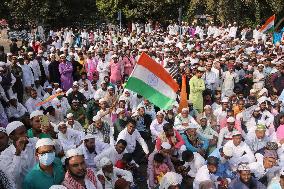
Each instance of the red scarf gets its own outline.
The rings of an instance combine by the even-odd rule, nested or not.
[[[63,180],[63,185],[69,189],[85,189],[84,186],[83,186],[79,183],[70,175],[69,171],[67,171],[65,175],[64,182]],[[86,176],[94,185],[95,186],[97,187],[95,174],[94,173],[91,169],[87,168],[87,171]]]

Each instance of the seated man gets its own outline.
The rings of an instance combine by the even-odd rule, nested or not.
[[[108,144],[97,140],[95,135],[88,134],[83,138],[83,142],[78,148],[82,150],[83,154],[84,154],[85,162],[88,168],[95,168],[95,164],[94,159],[97,155],[103,153],[101,152],[108,148],[111,146]]]
[[[80,105],[78,100],[76,99],[74,100],[72,100],[71,108],[67,111],[67,115],[68,113],[72,113],[74,117],[80,124],[84,126],[85,125],[86,113],[85,109],[81,106]]]
[[[255,153],[257,151],[265,147],[267,142],[271,141],[270,140],[269,137],[265,135],[266,131],[266,126],[262,124],[257,124],[256,128],[254,133],[249,133],[247,136],[245,141],[253,152]]]
[[[162,133],[163,129],[163,125],[167,123],[169,123],[163,118],[165,117],[165,113],[162,111],[158,111],[156,115],[156,119],[153,120],[150,126],[150,128],[153,139],[155,139]]]
[[[10,98],[9,105],[6,109],[7,115],[10,120],[12,119],[20,121],[25,118],[26,113],[27,115],[27,110],[22,104],[18,102],[16,96],[13,96]]]
[[[158,150],[158,152],[161,148],[161,145],[165,142],[169,143],[171,146],[171,155],[181,155],[182,151],[184,151],[185,150],[184,141],[178,131],[175,130],[171,124],[167,123],[163,126],[163,131],[159,136],[156,141],[156,150]]]
[[[193,188],[195,189],[199,188],[200,184],[204,182],[205,181],[212,181],[216,183],[219,177],[214,174],[217,172],[218,166],[218,159],[215,157],[208,157],[207,161],[207,165],[203,165],[197,172],[193,183]],[[222,178],[218,180],[222,180],[223,182],[227,182],[226,179],[222,179]]]
[[[40,110],[40,107],[42,106],[37,106],[35,105],[39,103],[43,100],[41,99],[37,96],[37,91],[35,89],[31,89],[30,94],[30,98],[26,101],[25,106],[27,109],[29,113],[31,113],[36,110]]]
[[[223,178],[227,178],[231,179],[235,178],[235,174],[233,172],[229,163],[229,161],[233,154],[233,151],[231,147],[222,147],[214,150],[209,156],[211,156],[216,157],[219,161],[218,168],[216,174],[218,176]]]
[[[232,140],[232,133],[235,128],[235,118],[233,117],[229,117],[227,120],[227,126],[222,128],[220,131],[218,139],[217,147],[220,148],[220,147],[225,145],[227,142]]]
[[[67,114],[66,119],[67,117],[67,121],[66,123],[67,127],[71,128],[75,130],[82,131],[84,131],[84,129],[80,123],[76,120],[75,121],[74,116],[72,113],[68,113],[70,114]]]
[[[174,126],[177,131],[181,133],[183,133],[189,126],[189,124],[197,124],[197,123],[192,116],[189,115],[189,109],[187,108],[183,108],[181,113],[179,114],[175,117]]]
[[[189,169],[188,175],[193,178],[195,178],[197,172],[204,164],[205,166],[205,159],[198,153],[187,150],[182,153],[182,160],[185,162],[183,166],[187,169]]]
[[[89,124],[88,130],[87,132],[96,136],[97,140],[102,142],[107,143],[111,145],[114,145],[114,139],[113,134],[114,130],[112,126],[111,128],[110,125],[106,122],[102,121],[101,117],[97,115],[93,117],[93,122],[90,126]]]
[[[243,162],[247,162],[251,163],[255,161],[255,158],[253,153],[249,147],[246,143],[242,141],[242,136],[240,132],[235,130],[232,135],[232,140],[227,142],[224,147],[230,147],[233,149],[233,153],[232,157],[229,161],[232,168],[234,170],[239,163]]]
[[[197,152],[201,155],[204,156],[206,155],[209,144],[209,141],[205,138],[204,137],[197,133],[197,125],[193,124],[190,124],[189,126],[182,135],[182,137],[185,143],[186,149],[191,151],[193,152]]]
[[[266,187],[251,175],[251,171],[247,163],[240,163],[238,167],[238,173],[239,173],[238,177],[233,180],[232,181],[229,185],[228,189],[237,189],[235,188],[244,189],[253,189],[251,188],[260,189],[265,189]]]
[[[67,128],[66,124],[64,122],[60,122],[57,126],[57,128],[55,129],[58,134],[58,140],[62,146],[64,151],[66,151],[73,148],[77,148],[82,142],[83,136],[84,138],[84,133],[79,131],[74,130],[70,128]]]
[[[169,143],[165,142],[163,142],[159,151],[153,151],[149,156],[148,161],[147,174],[148,172],[149,186],[150,188],[154,188],[157,184],[156,182],[155,184],[155,178],[154,167],[155,163],[154,162],[154,158],[155,154],[159,153],[164,157],[163,162],[168,166],[171,171],[175,171],[174,166],[171,160],[171,146]]]
[[[39,139],[36,144],[36,157],[39,161],[25,177],[23,184],[23,189],[48,189],[53,185],[57,184],[61,184],[64,178],[64,170],[60,159],[55,157],[55,148],[54,143],[51,139],[47,138],[43,138],[45,139]]]
[[[113,166],[113,164],[110,159],[109,159],[105,157],[100,160],[100,165],[101,169],[97,172],[97,177],[100,182],[105,189],[110,189],[114,187],[115,183],[118,179],[119,178],[123,178],[127,181],[131,183],[133,183],[133,177],[131,173],[131,172],[121,169],[118,168]]]
[[[82,188],[82,185],[86,186],[86,188],[95,188],[99,189],[103,188],[101,184],[93,171],[89,168],[87,168],[84,158],[83,152],[81,150],[77,149],[71,149],[66,152],[66,154],[65,165],[67,170],[63,183],[62,183],[66,188],[71,189],[77,189]]]
[[[143,150],[146,155],[147,158],[149,154],[149,150],[147,145],[145,141],[141,136],[140,134],[136,129],[136,124],[135,120],[128,120],[128,122],[126,128],[121,131],[118,136],[117,141],[118,141],[121,139],[125,140],[127,142],[127,146],[126,148],[128,153],[132,153],[135,151],[136,147],[136,142],[138,142],[141,146]]]
[[[212,129],[211,125],[208,125],[207,117],[205,116],[204,116],[200,118],[200,126],[197,131],[200,134],[209,141],[209,153],[213,151],[216,147],[218,139],[218,133],[214,130]]]
[[[263,158],[263,160],[259,160],[255,162],[253,162],[248,165],[250,169],[251,173],[253,173],[255,178],[267,187],[268,184],[275,175],[275,171],[276,172],[280,170],[280,167],[277,167],[276,164],[278,159],[277,152],[274,150],[265,150]]]

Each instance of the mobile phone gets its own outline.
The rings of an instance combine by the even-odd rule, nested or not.
[[[40,121],[41,127],[48,126],[49,126],[49,121],[48,116],[44,115],[40,117]]]

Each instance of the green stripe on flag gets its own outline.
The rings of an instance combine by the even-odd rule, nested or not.
[[[271,27],[267,30],[263,33],[269,33],[274,32],[274,27],[275,26]]]
[[[170,108],[173,104],[175,100],[176,99],[172,99],[164,95],[147,84],[139,79],[138,79],[134,77],[130,77],[127,82],[125,88],[129,89],[141,95],[147,99],[155,105],[162,109],[166,110]]]

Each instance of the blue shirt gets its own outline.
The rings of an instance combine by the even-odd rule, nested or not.
[[[232,172],[228,161],[224,162],[226,163],[221,163],[220,158],[221,160],[220,149],[222,148],[217,148],[208,156],[212,156],[218,158],[219,160],[218,168],[216,173],[214,174],[222,178],[227,178],[234,179],[236,177],[234,173]]]
[[[53,163],[53,174],[51,175],[45,172],[40,168],[39,163],[36,164],[32,169],[25,177],[23,184],[23,189],[48,189],[53,185],[57,185],[61,184],[64,179],[64,177],[65,173],[60,159],[56,157]]]
[[[196,152],[199,150],[197,149],[202,149],[207,150],[207,149],[209,145],[209,141],[205,138],[198,134],[197,133],[197,137],[200,143],[200,146],[198,148],[192,145],[188,138],[188,136],[184,133],[181,135],[183,139],[185,142],[186,149],[192,151],[192,152]]]

